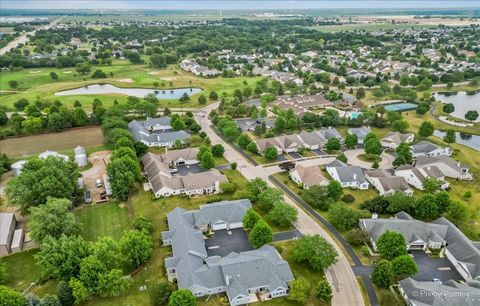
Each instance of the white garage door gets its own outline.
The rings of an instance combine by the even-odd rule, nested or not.
[[[230,229],[234,229],[243,227],[243,223],[241,222],[233,222],[235,223],[231,223],[229,226]]]
[[[227,223],[225,222],[220,222],[213,224],[213,230],[217,230],[226,229],[227,225]]]

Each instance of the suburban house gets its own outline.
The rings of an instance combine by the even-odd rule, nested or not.
[[[226,292],[230,305],[241,305],[255,302],[259,299],[266,300],[287,295],[289,288],[288,283],[294,279],[288,263],[284,260],[273,246],[267,245],[255,250],[240,252],[232,252],[223,257],[217,256],[208,256],[203,232],[215,228],[221,229],[237,227],[243,227],[243,219],[251,204],[248,199],[232,201],[223,201],[199,206],[200,210],[188,211],[178,207],[172,210],[167,216],[169,230],[162,233],[163,246],[172,246],[172,256],[165,259],[168,280],[177,282],[178,288],[190,290],[194,296],[199,297]]]
[[[263,154],[268,147],[274,147],[276,150],[278,155],[281,155],[283,152],[282,148],[280,146],[276,140],[276,138],[266,138],[262,139],[259,139],[255,140],[258,149],[260,154]]]
[[[385,170],[370,170],[365,172],[365,176],[368,181],[372,186],[378,190],[381,196],[392,195],[399,190],[408,196],[413,196],[413,191],[410,187],[405,178],[397,176],[393,176]]]
[[[451,156],[452,152],[450,148],[448,147],[443,147],[443,148],[437,145],[427,141],[422,141],[418,143],[410,146],[411,147],[411,151],[414,158],[421,157],[442,156],[440,155],[447,156]]]
[[[203,76],[205,77],[214,76],[218,75],[222,73],[221,71],[214,69],[210,69],[207,67],[199,65],[195,60],[191,59],[185,59],[180,63],[180,67],[184,70],[192,73],[198,76]]]
[[[443,283],[431,281],[417,281],[411,278],[407,278],[399,281],[399,289],[400,293],[408,305],[434,306],[437,305],[451,305],[476,306],[480,304],[480,289],[477,282],[460,283],[453,280],[449,280]]]
[[[326,141],[322,134],[318,131],[309,132],[305,131],[303,131],[297,135],[301,142],[302,142],[302,146],[311,150],[314,150],[322,148],[325,145]]]
[[[414,164],[415,168],[426,168],[435,166],[443,173],[443,177],[448,177],[456,179],[464,180],[469,181],[473,180],[472,174],[467,166],[456,161],[450,157],[445,155],[440,155],[433,157],[419,157],[415,160]]]
[[[170,148],[174,146],[177,139],[182,143],[185,143],[190,136],[186,131],[174,131],[171,129],[169,117],[163,117],[161,118],[148,118],[144,121],[139,121],[133,120],[128,123],[128,130],[136,141],[139,141],[150,147],[165,147]]]
[[[416,168],[411,165],[401,165],[395,169],[395,175],[404,178],[407,182],[409,184],[420,190],[424,190],[424,183],[426,179],[435,177],[440,180],[442,189],[449,189],[449,183],[445,181],[445,176],[441,170],[435,165],[431,166],[421,167]]]
[[[414,219],[407,213],[401,212],[395,214],[395,218],[381,219],[374,218],[370,219],[360,219],[359,223],[361,228],[367,235],[374,249],[377,250],[376,243],[380,236],[387,231],[395,231],[401,233],[404,237],[407,243],[407,251],[417,250],[438,249],[445,248],[444,256],[448,259],[458,272],[466,281],[473,280],[480,280],[480,250],[477,243],[473,242],[464,235],[455,225],[445,218],[441,217],[429,223]]]
[[[357,136],[359,145],[360,144],[363,144],[365,136],[371,132],[371,128],[370,127],[360,126],[362,127],[354,128],[349,128],[348,130],[348,134],[352,134]]]
[[[220,184],[224,182],[228,182],[227,178],[217,170],[213,169],[196,173],[189,173],[185,175],[180,175],[174,174],[177,166],[188,166],[198,164],[195,154],[196,150],[188,148],[183,150],[171,151],[165,154],[158,155],[148,152],[141,159],[152,190],[156,197],[165,197],[175,195],[185,194],[189,196],[211,194],[217,193],[221,192]]]
[[[287,153],[292,152],[297,152],[298,148],[301,147],[301,143],[299,138],[295,135],[285,135],[281,136],[275,137],[276,142],[283,152]]]
[[[303,188],[307,189],[314,185],[324,186],[328,185],[329,181],[322,174],[318,166],[305,167],[298,163],[297,163],[293,169],[289,171],[289,175],[292,180],[296,183],[303,186]]]
[[[363,170],[358,166],[349,166],[338,159],[332,162],[332,163],[325,165],[326,170],[332,178],[340,183],[344,187],[356,188],[364,190],[369,188],[369,183],[365,178]]]
[[[14,213],[0,213],[0,256],[5,256],[22,250],[24,239],[24,232],[22,228],[16,229],[17,223],[16,218]]]
[[[390,133],[380,140],[382,146],[388,148],[395,149],[403,142],[408,143],[412,143],[414,140],[414,134],[412,133],[408,133],[404,134],[397,132],[390,132]]]

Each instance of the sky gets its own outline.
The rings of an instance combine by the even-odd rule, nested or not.
[[[408,0],[366,1],[361,0],[313,1],[223,1],[164,1],[160,0],[154,1],[125,1],[113,0],[105,1],[77,0],[73,1],[57,0],[50,1],[32,0],[0,0],[0,9],[111,9],[152,9],[159,10],[163,9],[170,10],[196,10],[200,9],[211,10],[244,10],[248,9],[255,10],[268,10],[304,9],[313,8],[317,9],[340,8],[453,8],[480,7],[480,0],[465,0],[455,1],[437,0],[415,1]]]

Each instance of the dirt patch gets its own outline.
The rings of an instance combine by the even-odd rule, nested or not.
[[[99,202],[100,198],[100,194],[106,191],[105,190],[103,180],[103,176],[106,175],[106,166],[110,161],[111,151],[107,150],[103,151],[99,151],[91,154],[88,158],[89,161],[92,165],[91,169],[81,172],[84,180],[85,190],[90,190],[92,194],[93,203]],[[96,187],[96,179],[100,179],[102,182],[102,187]]]
[[[60,133],[52,133],[5,139],[0,141],[0,152],[7,154],[10,158],[17,157],[21,157],[31,155],[36,155],[46,150],[62,151],[67,150],[73,150],[78,144],[86,148],[103,145],[103,137],[101,129],[97,126],[92,127],[71,129]]]
[[[117,80],[120,82],[127,83],[134,83],[134,81],[130,78],[126,78],[124,79]]]

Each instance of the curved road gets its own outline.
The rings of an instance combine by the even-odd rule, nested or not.
[[[309,214],[304,210],[299,207],[297,203],[289,197],[285,197],[286,202],[295,207],[298,212],[297,228],[304,234],[319,234],[332,244],[336,249],[339,255],[337,263],[326,269],[325,275],[332,287],[333,294],[332,305],[343,306],[363,306],[365,305],[359,285],[352,269],[342,248],[318,222]],[[202,110],[194,113],[195,119],[210,138],[212,145],[217,144],[222,144],[225,149],[224,157],[231,163],[236,161],[238,170],[248,179],[261,178],[268,182],[273,187],[277,187],[268,176],[281,171],[278,167],[270,167],[254,166],[250,163],[236,150],[216,134],[211,128],[211,122],[208,118],[209,111],[218,107],[218,103],[214,103],[209,105]],[[324,164],[332,161],[332,159],[326,158],[318,158],[320,159],[310,160],[299,162],[311,165],[314,164]]]

